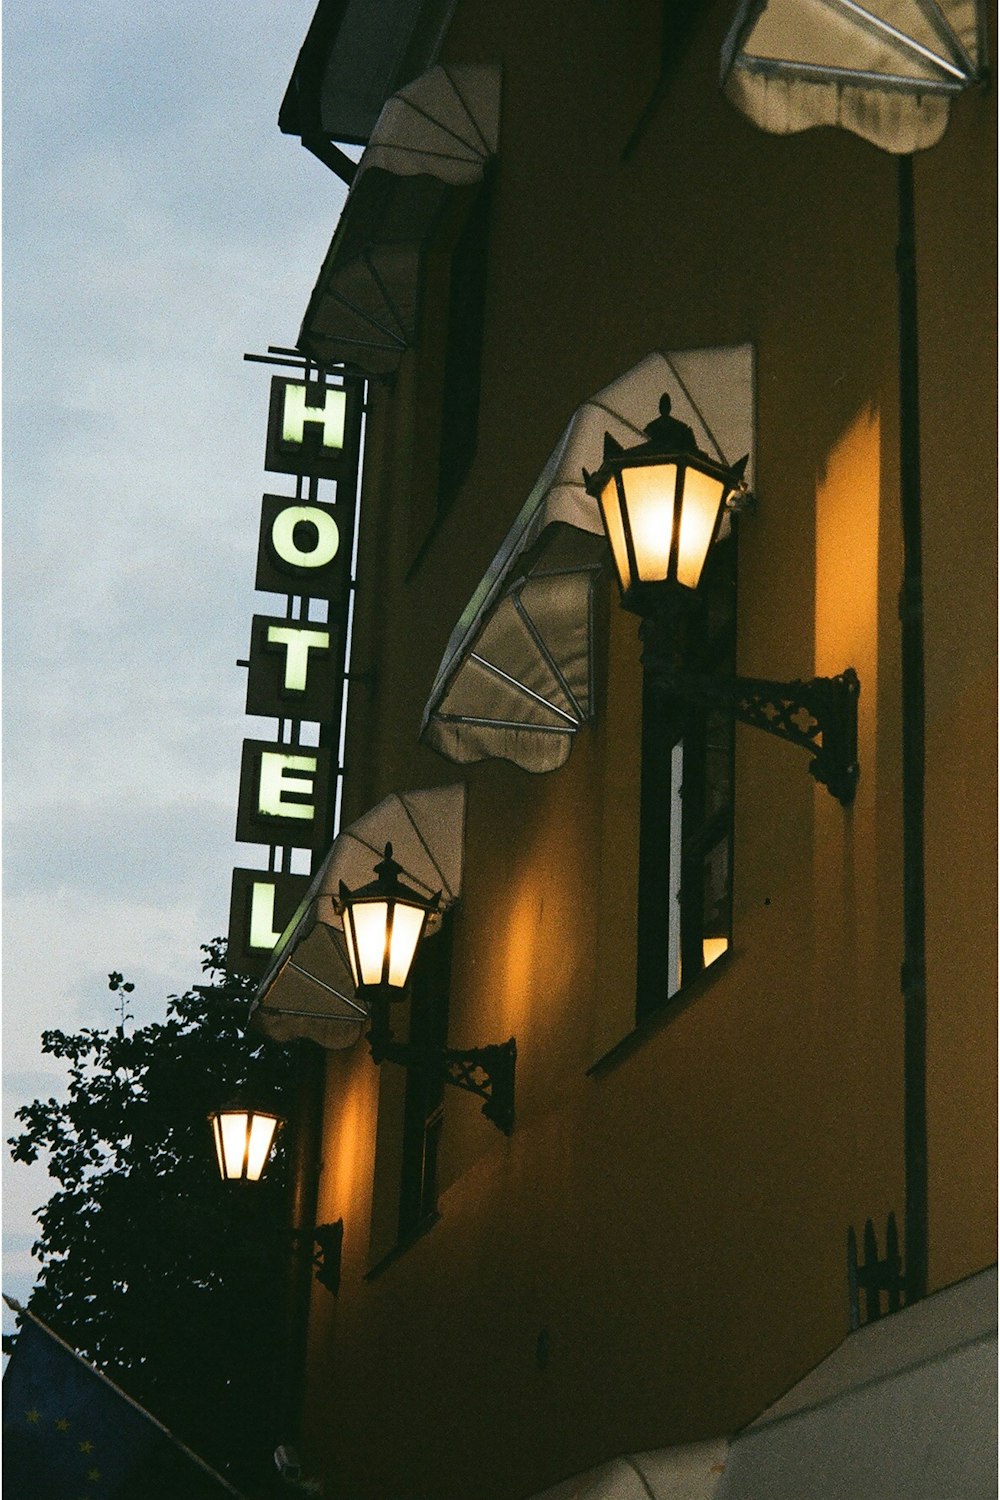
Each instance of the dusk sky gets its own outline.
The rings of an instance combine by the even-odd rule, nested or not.
[[[244,671],[252,613],[268,603],[253,591],[260,495],[291,487],[263,470],[269,371],[241,359],[244,352],[292,344],[344,198],[340,182],[276,124],[281,99],[314,8],[314,0],[250,0],[240,5],[27,2],[4,13],[5,251],[3,596],[4,646],[4,940],[3,949],[4,1137],[17,1104],[58,1092],[63,1070],[39,1050],[42,1029],[113,1025],[116,1007],[106,976],[117,969],[137,985],[130,1006],[138,1022],[164,1017],[166,997],[200,980],[200,944],[226,931],[241,741],[260,725],[244,716]],[[32,1211],[55,1189],[43,1169],[10,1164],[4,1149],[4,1291],[26,1301],[34,1276]]]

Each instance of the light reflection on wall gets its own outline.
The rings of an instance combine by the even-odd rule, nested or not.
[[[899,1098],[875,1076],[876,1066],[860,1058],[853,1038],[877,1034],[888,1057],[896,1046],[898,963],[898,799],[893,727],[898,701],[895,601],[899,580],[895,556],[882,533],[894,507],[893,477],[882,473],[880,413],[872,406],[857,412],[835,443],[817,487],[815,659],[816,674],[831,675],[853,665],[862,683],[858,708],[859,785],[853,808],[846,814],[819,790],[815,798],[813,995],[837,995],[836,1007],[817,1005],[811,1021],[831,1068],[839,1073],[841,1098],[824,1136],[838,1144],[827,1165],[831,1194],[840,1194],[845,1217],[861,1222],[874,1202],[896,1203],[899,1189],[883,1156],[869,1152],[871,1138],[892,1139]],[[888,702],[879,703],[880,646],[891,653],[883,668]],[[888,772],[879,790],[879,757]],[[880,581],[880,547],[886,577]]]
[[[493,982],[500,1007],[498,1035],[517,1035],[519,1049],[545,1047],[561,1053],[575,1045],[575,1022],[581,1015],[580,995],[590,991],[596,918],[594,874],[596,841],[592,801],[582,796],[589,772],[589,743],[578,743],[566,765],[542,786],[511,868],[504,901],[497,911],[491,961]]]
[[[349,1061],[339,1056],[328,1074],[327,1097],[322,1154],[324,1163],[321,1190],[320,1218],[328,1221],[343,1217],[346,1223],[367,1226],[374,1149],[372,1085],[379,1073],[371,1065],[358,1047]]]
[[[816,675],[835,674],[849,664],[857,669],[863,686],[859,707],[863,722],[873,723],[878,660],[877,645],[881,425],[878,411],[868,408],[857,415],[833,447],[817,488],[815,662]]]

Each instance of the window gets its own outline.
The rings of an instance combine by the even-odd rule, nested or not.
[[[420,1225],[437,1212],[437,1156],[443,1121],[443,1092],[445,1086],[441,1079],[415,1067],[407,1070],[404,1107],[398,1233],[400,1243],[413,1235]],[[412,973],[410,1007],[410,1042],[414,1047],[440,1050],[447,1045],[449,989],[452,941],[451,912],[444,915],[440,931],[421,945]]]
[[[449,194],[432,243],[425,253],[415,404],[421,416],[414,438],[411,538],[415,551],[411,572],[418,564],[441,519],[446,515],[467,475],[477,447],[492,175],[487,169],[483,182],[474,188],[455,189]]]
[[[488,173],[456,242],[451,259],[442,404],[442,424],[438,487],[438,511],[443,514],[450,506],[469,469],[476,447],[480,398],[480,375],[486,283],[490,180]]]
[[[731,932],[734,721],[728,713],[664,697],[644,685],[641,758],[639,877],[636,1016],[640,1021],[691,982],[730,947]],[[703,607],[691,626],[686,655],[689,671],[730,677],[735,671],[735,538],[730,537],[713,548],[702,582]]]

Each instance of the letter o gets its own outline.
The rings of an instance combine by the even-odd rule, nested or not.
[[[275,552],[282,561],[291,566],[302,568],[319,568],[328,565],[337,554],[340,542],[339,529],[335,520],[329,513],[315,506],[292,505],[279,512],[272,523],[271,540]],[[294,534],[296,527],[305,522],[316,529],[316,546],[306,551],[297,545]]]

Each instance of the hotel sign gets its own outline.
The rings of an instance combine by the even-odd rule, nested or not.
[[[234,970],[260,976],[267,968],[276,944],[307,891],[311,876],[290,873],[291,850],[324,851],[332,839],[339,734],[343,701],[350,568],[356,519],[361,410],[361,384],[272,377],[265,463],[268,471],[296,476],[295,495],[265,494],[262,501],[255,582],[259,591],[287,596],[287,613],[253,615],[247,675],[246,713],[278,721],[275,740],[246,739],[243,748],[236,834],[238,842],[268,845],[270,869],[235,869],[230,907],[229,962]],[[305,724],[315,727],[308,743],[301,733]]]

